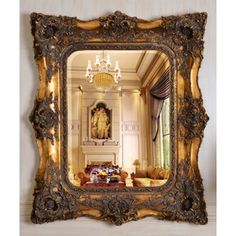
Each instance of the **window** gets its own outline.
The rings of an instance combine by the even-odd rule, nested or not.
[[[154,165],[158,167],[165,168],[169,168],[170,166],[170,124],[169,119],[170,121],[169,112],[169,107],[170,103],[169,98],[168,98],[164,100],[161,113],[160,114],[158,128],[158,132],[157,137],[153,143],[153,147]],[[154,127],[156,131],[155,124],[154,126]]]
[[[169,104],[170,102],[168,97],[165,101],[164,101],[162,110],[160,116],[160,121],[159,119],[160,124],[159,124],[161,136],[161,143],[162,141],[161,149],[161,153],[163,162],[163,166],[161,167],[168,168],[170,167],[170,134],[169,109]]]

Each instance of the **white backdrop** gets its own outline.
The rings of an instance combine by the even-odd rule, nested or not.
[[[205,198],[207,203],[209,215],[214,218],[211,214],[211,210],[215,203],[215,186],[216,144],[216,76],[215,70],[216,65],[215,30],[215,0],[209,0],[111,0],[39,0],[35,1],[29,0],[21,0],[20,19],[20,150],[20,168],[21,174],[20,178],[21,226],[21,232],[23,236],[28,235],[58,235],[95,235],[111,235],[157,235],[157,233],[165,232],[165,235],[170,235],[173,229],[175,235],[189,235],[189,229],[193,236],[195,231],[199,235],[214,235],[214,226],[211,221],[207,226],[194,226],[187,224],[181,224],[158,221],[150,217],[136,222],[132,222],[119,227],[109,226],[102,222],[99,222],[85,218],[63,222],[57,222],[44,225],[35,225],[31,223],[29,219],[31,208],[34,179],[38,162],[38,153],[34,136],[34,132],[28,119],[33,106],[33,102],[38,84],[38,76],[33,58],[33,39],[31,35],[30,19],[29,16],[31,12],[40,12],[45,14],[49,14],[75,16],[83,20],[87,20],[106,15],[115,11],[119,10],[131,16],[136,16],[147,20],[164,16],[204,11],[208,13],[208,18],[204,40],[205,42],[204,57],[199,74],[199,82],[202,92],[205,107],[210,119],[205,130],[205,136],[199,152],[199,164],[205,189]]]

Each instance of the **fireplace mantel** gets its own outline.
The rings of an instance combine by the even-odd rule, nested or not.
[[[81,145],[81,151],[84,157],[85,168],[88,165],[86,164],[91,164],[92,161],[102,161],[107,162],[111,161],[113,165],[119,165],[118,161],[118,157],[120,148],[120,146],[116,145],[109,146],[91,145]]]

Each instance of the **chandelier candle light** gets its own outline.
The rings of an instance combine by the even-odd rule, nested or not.
[[[121,76],[120,67],[119,69],[118,61],[115,62],[115,66],[114,71],[115,72],[111,71],[111,62],[110,57],[108,54],[105,59],[104,55],[104,51],[103,53],[103,57],[100,61],[100,56],[96,55],[95,67],[94,71],[91,65],[91,60],[88,60],[88,62],[86,74],[86,79],[89,83],[93,83],[95,86],[97,90],[106,91],[107,91],[112,88],[114,84],[118,84],[120,80]]]

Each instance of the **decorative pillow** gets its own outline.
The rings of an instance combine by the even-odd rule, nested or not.
[[[153,168],[153,170],[149,175],[150,178],[153,179],[159,179],[159,174],[161,170],[161,168]]]
[[[147,177],[152,178],[152,175],[155,168],[150,166],[148,167],[147,168]]]
[[[99,165],[87,165],[87,166],[84,171],[86,174],[90,174],[90,173],[92,170],[93,169],[96,167],[99,167]]]
[[[135,177],[136,178],[146,178],[147,176],[147,171],[145,170],[136,170]]]
[[[158,180],[159,179],[164,179],[165,171],[165,169],[161,169],[160,167],[159,172]]]
[[[170,170],[171,169],[165,169],[163,178],[166,179],[168,179],[169,178]]]
[[[114,175],[112,174],[119,175],[121,174],[121,168],[117,165],[87,165],[87,167],[85,169],[85,173],[90,175],[92,173],[97,174],[101,171],[105,171],[108,175]]]

